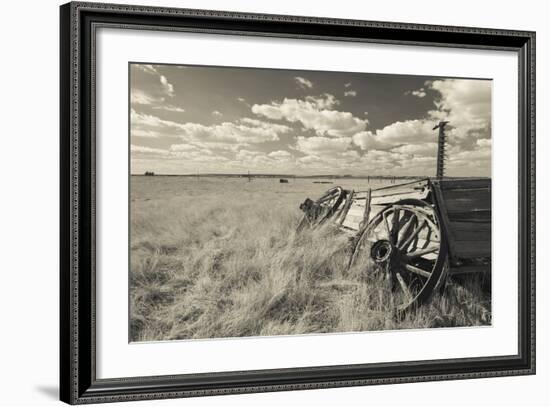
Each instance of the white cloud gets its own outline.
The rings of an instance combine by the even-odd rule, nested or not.
[[[242,103],[246,102],[246,99],[241,97],[238,97],[237,100]]]
[[[131,103],[133,104],[146,105],[151,105],[164,101],[164,99],[163,98],[155,97],[139,89],[132,89],[131,92]]]
[[[234,168],[259,170],[262,171],[268,170],[275,171],[281,171],[279,170],[287,171],[294,168],[295,163],[293,155],[291,153],[282,150],[274,151],[268,154],[258,151],[253,151],[244,149],[240,149],[235,156],[234,160],[229,163]]]
[[[419,144],[427,142],[432,142],[436,139],[437,133],[432,130],[434,123],[426,120],[409,120],[402,122],[396,122],[381,129],[377,130],[374,134],[369,131],[357,133],[353,137],[353,142],[363,150],[376,149],[387,149],[404,144],[408,145],[413,144]]]
[[[209,149],[190,144],[175,144],[170,146],[170,152],[173,157],[189,160],[196,161],[212,161],[212,159],[217,159],[221,161],[225,161],[226,157],[216,155]]]
[[[328,109],[329,110],[335,107],[341,103],[333,94],[325,93],[319,96],[306,96],[305,98],[306,102],[310,103],[316,108],[320,110]]]
[[[158,77],[160,84],[161,89],[160,90],[161,93],[166,96],[173,97],[175,94],[173,85],[169,82],[166,76],[162,75],[155,66],[148,64],[136,64],[132,66],[141,71],[150,75],[154,75],[154,76]]]
[[[228,143],[224,142],[204,141],[189,141],[192,145],[197,147],[202,148],[213,150],[217,150],[229,152],[237,152],[242,148],[250,145],[247,143]]]
[[[156,131],[143,129],[139,128],[132,128],[131,131],[131,136],[134,137],[157,138],[162,137],[162,134]]]
[[[208,126],[190,122],[182,123],[161,119],[155,116],[136,112],[133,108],[131,111],[131,132],[134,136],[138,132],[151,131],[166,136],[179,137],[186,141],[212,142],[235,143],[259,143],[279,140],[279,134],[289,133],[291,128],[284,125],[266,122],[255,119],[247,118],[241,119],[235,122],[224,122],[220,124]]]
[[[479,147],[486,148],[486,147],[490,148],[492,144],[492,140],[490,139],[478,139],[476,142],[477,146]]]
[[[164,130],[173,128],[177,128],[180,124],[176,122],[161,119],[156,116],[138,112],[134,109],[131,109],[130,121],[131,121],[132,132],[135,130],[151,130],[159,132],[161,134],[161,130]]]
[[[258,121],[252,122],[242,119],[237,122],[225,122],[218,125],[206,126],[195,123],[187,123],[179,125],[178,128],[181,138],[202,141],[256,143],[279,140],[279,134],[288,133],[291,129],[287,126]]]
[[[351,82],[347,82],[349,83],[345,83],[344,86],[347,88],[351,86]]]
[[[136,65],[132,65],[137,69],[140,70],[146,73],[154,75],[158,75],[158,72],[154,66],[149,64],[134,64]]]
[[[163,149],[147,147],[148,146],[137,145],[131,144],[131,148],[130,149],[132,154],[145,154],[164,155],[168,155],[169,151]]]
[[[427,94],[424,89],[425,88],[421,88],[417,90],[414,90],[410,93],[413,95],[420,98],[424,98]]]
[[[433,122],[422,120],[408,120],[401,122],[396,122],[381,129],[376,131],[376,137],[379,142],[392,146],[398,144],[416,144],[433,141],[435,140],[437,134],[433,129]]]
[[[393,152],[397,152],[399,153],[412,155],[420,157],[435,157],[437,152],[437,143],[433,142],[426,142],[428,143],[416,144],[407,144],[396,147],[392,149]]]
[[[316,137],[308,137],[298,136],[295,148],[300,151],[308,155],[321,156],[333,156],[339,153],[345,152],[351,145],[351,137],[332,138],[315,136]]]
[[[259,155],[262,155],[262,153],[258,151],[254,151],[243,149],[242,149],[238,151],[236,155],[236,159],[240,161],[248,161]]]
[[[449,134],[449,141],[460,143],[466,148],[473,148],[476,140],[482,138],[487,139],[491,137],[491,98],[492,82],[487,80],[470,80],[449,79],[445,80],[437,80],[427,84],[430,88],[439,92],[441,96],[436,102],[437,110],[430,111],[429,115],[432,120],[447,120],[454,129]]]
[[[274,151],[268,154],[268,157],[280,160],[287,160],[292,158],[293,156],[290,152],[283,150],[276,150],[278,151]]]
[[[319,163],[323,162],[321,158],[319,156],[313,155],[307,155],[303,157],[302,157],[298,160],[300,163],[307,164]]]
[[[411,158],[399,153],[390,151],[370,150],[361,158],[361,164],[366,166],[369,170],[379,174],[390,173],[394,173],[400,171],[403,167],[408,168]],[[409,176],[415,173],[408,172]]]
[[[313,83],[309,80],[305,78],[299,76],[294,78],[297,84],[303,89],[309,89],[313,87]]]
[[[159,79],[161,84],[164,91],[168,96],[173,97],[174,95],[174,89],[173,85],[169,83],[167,79],[164,75],[160,75]]]
[[[185,109],[182,108],[174,105],[168,104],[164,105],[161,105],[153,106],[153,109],[158,110],[163,110],[172,112],[176,112],[181,113],[185,112]]]
[[[215,109],[212,113],[212,115],[216,117],[220,117],[224,115],[220,112],[216,110]]]
[[[381,149],[386,148],[389,146],[382,141],[381,141],[370,131],[362,131],[357,133],[352,136],[352,142],[362,150]]]
[[[175,152],[184,152],[201,151],[205,151],[207,155],[211,155],[212,153],[211,151],[205,148],[202,148],[192,144],[186,143],[182,143],[184,144],[175,144],[171,145],[170,150],[170,151]]]
[[[349,97],[355,97],[357,94],[358,93],[354,90],[344,91],[344,96]]]
[[[189,144],[181,144],[171,145],[170,149],[167,150],[131,144],[132,162],[139,157],[143,159],[150,159],[161,158],[168,161],[181,160],[185,160],[185,162],[204,163],[224,162],[229,160],[227,157],[217,154],[206,148],[202,148]]]
[[[327,94],[318,97],[307,96],[305,100],[297,99],[289,99],[285,98],[282,102],[274,102],[260,105],[256,104],[252,106],[252,112],[258,115],[264,116],[270,119],[279,120],[283,119],[292,123],[298,122],[302,124],[306,129],[315,131],[320,136],[347,137],[364,130],[368,122],[367,120],[354,117],[352,113],[330,110],[339,103],[333,95]]]

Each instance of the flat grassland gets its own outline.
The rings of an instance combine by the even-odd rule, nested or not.
[[[130,340],[145,341],[296,334],[487,325],[491,323],[490,293],[481,289],[484,282],[479,276],[449,282],[442,293],[437,293],[430,303],[397,318],[391,309],[391,290],[381,276],[356,269],[346,270],[349,253],[348,238],[328,227],[319,230],[296,233],[295,229],[302,215],[298,206],[307,197],[315,199],[333,185],[315,184],[312,179],[289,179],[289,184],[281,184],[277,178],[255,178],[250,182],[245,178],[201,177],[132,176],[130,211]],[[334,180],[335,184],[361,191],[369,187],[367,180]],[[383,186],[371,181],[370,187]]]

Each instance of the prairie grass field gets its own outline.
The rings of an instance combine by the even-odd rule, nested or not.
[[[132,176],[130,211],[130,335],[132,341],[145,341],[339,332],[489,325],[491,321],[490,292],[481,288],[488,283],[479,276],[449,280],[443,291],[437,293],[429,303],[397,317],[391,307],[393,292],[381,276],[357,267],[346,270],[350,253],[348,237],[328,226],[314,231],[306,230],[296,234],[296,227],[302,215],[299,206],[307,197],[315,199],[334,185],[362,190],[383,186],[381,182],[368,184],[366,180],[334,180],[334,184],[315,184],[313,179],[290,179],[288,184],[280,184],[278,178],[254,178],[250,183],[246,178],[155,176]]]

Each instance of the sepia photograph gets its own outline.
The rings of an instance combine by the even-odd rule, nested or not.
[[[492,325],[491,262],[492,80],[485,78],[460,78],[391,74],[165,64],[133,61],[128,65],[129,131],[129,341],[136,342],[341,333],[411,329],[455,328]]]

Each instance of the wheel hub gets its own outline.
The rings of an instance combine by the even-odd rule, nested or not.
[[[387,240],[378,240],[372,247],[371,252],[371,256],[373,260],[377,263],[385,263],[391,258],[393,253],[395,249],[393,245]]]

